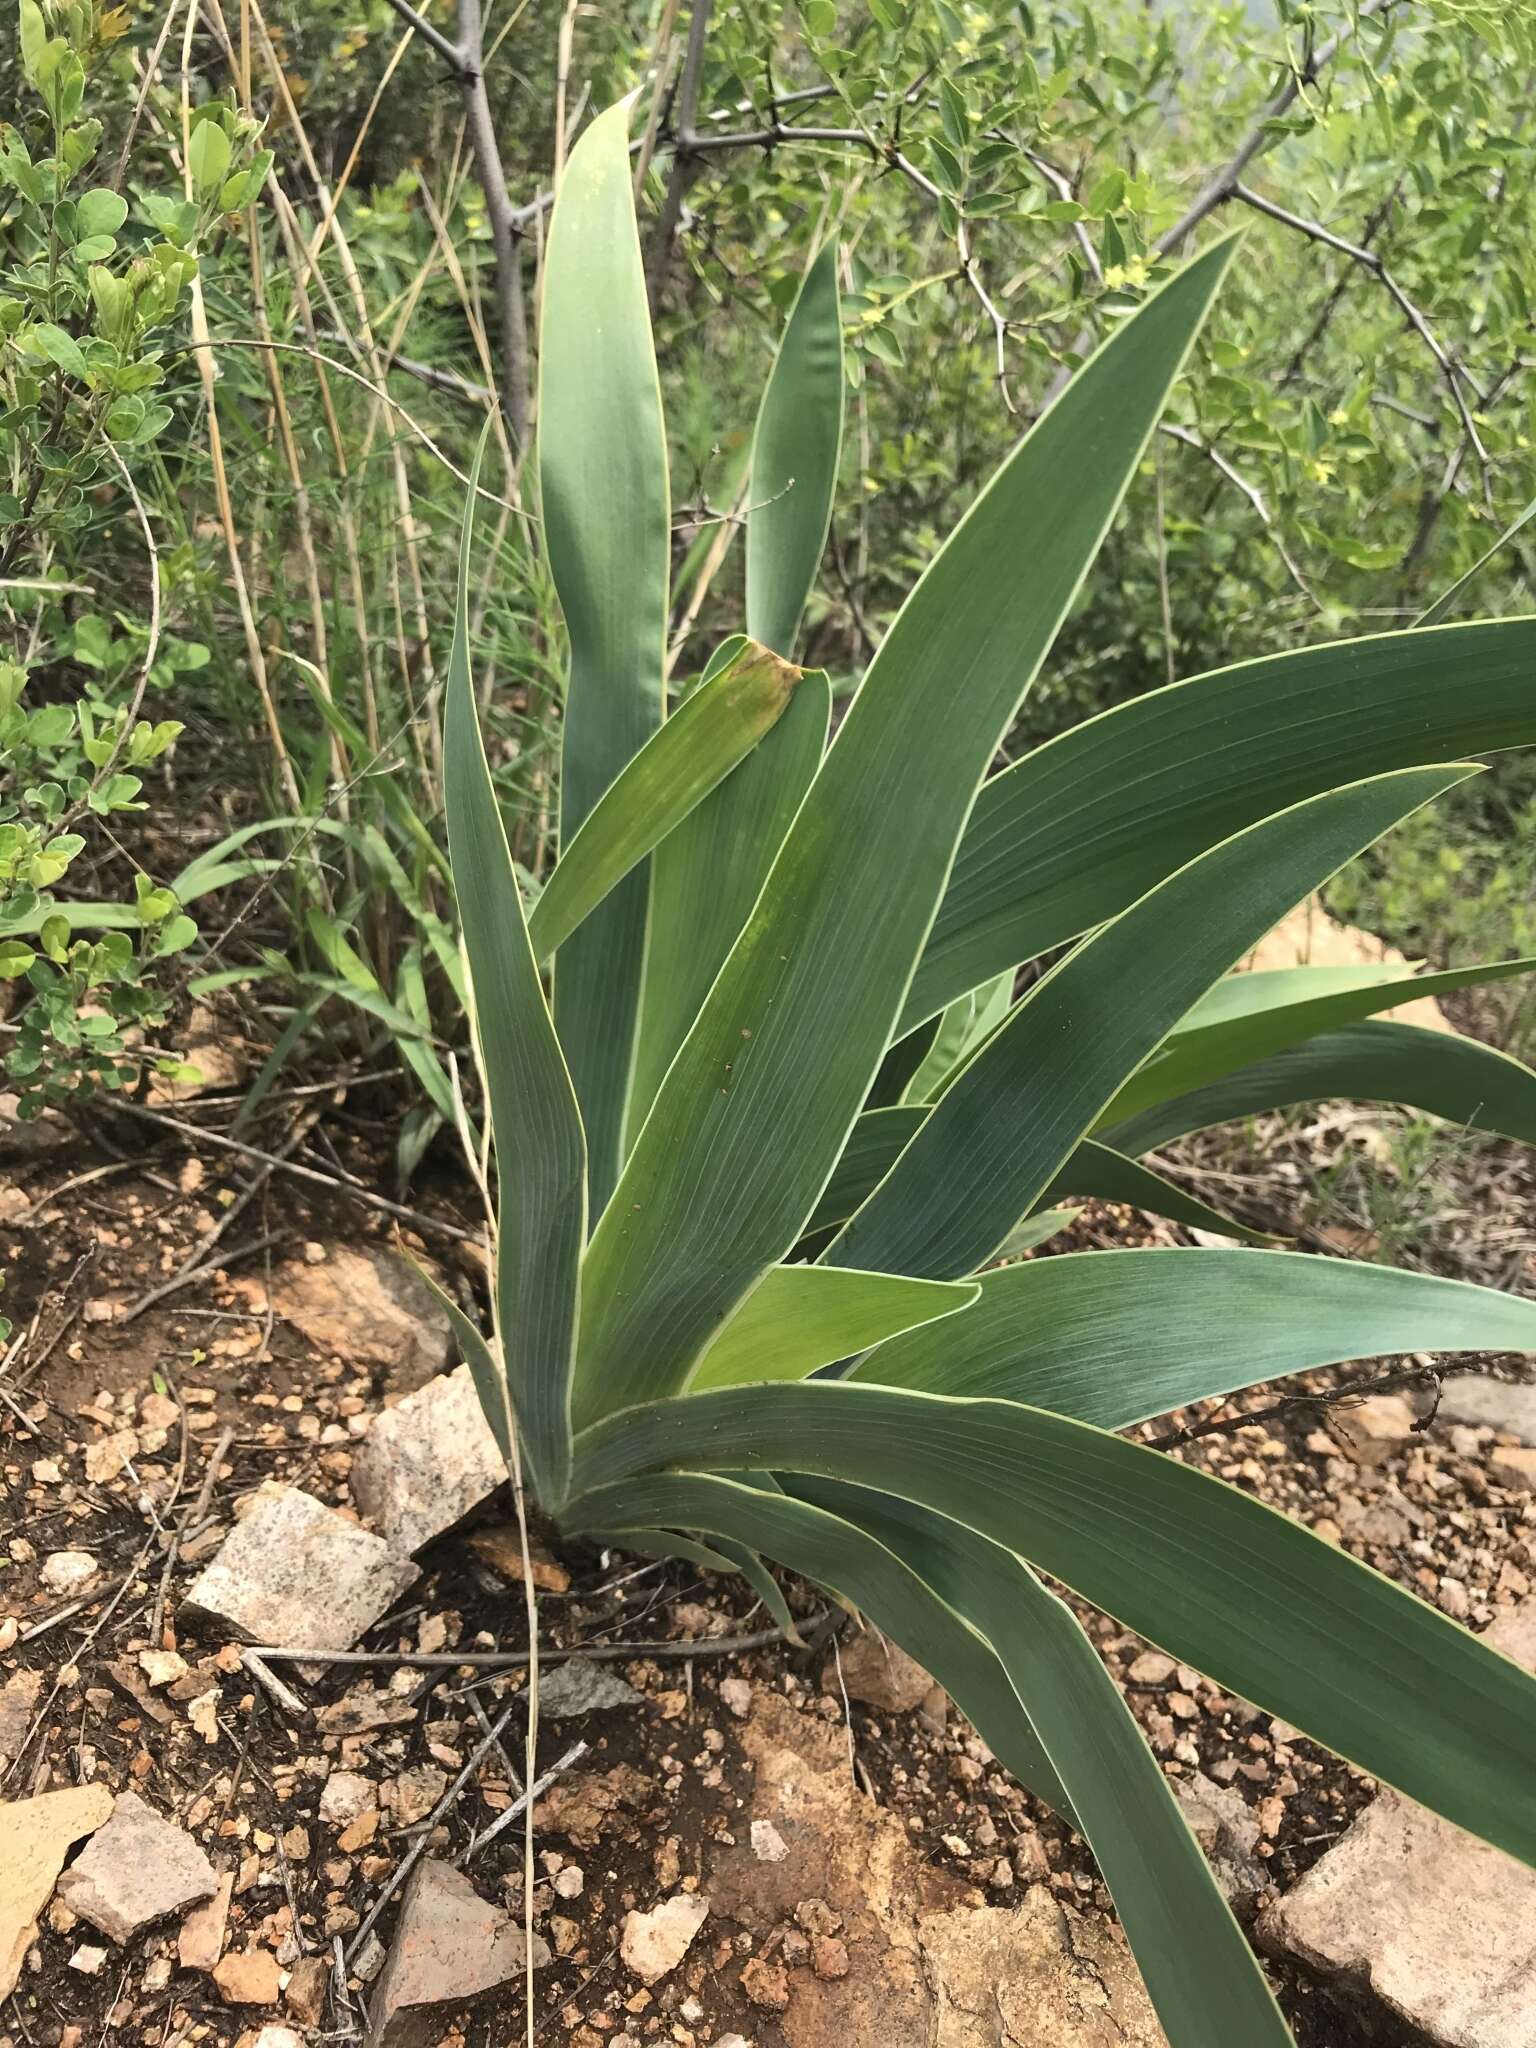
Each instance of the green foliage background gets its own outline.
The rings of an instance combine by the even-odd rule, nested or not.
[[[491,8],[485,74],[508,185],[521,214],[521,289],[530,321],[541,283],[543,194],[589,111],[638,89],[643,229],[680,203],[676,237],[649,250],[671,450],[677,583],[673,680],[695,672],[739,615],[742,457],[774,341],[812,249],[838,239],[852,386],[838,507],[805,653],[851,683],[909,584],[1011,441],[1180,250],[1243,218],[1248,239],[1212,325],[1029,711],[1020,746],[1095,708],[1234,657],[1404,622],[1468,570],[1536,495],[1531,324],[1536,262],[1519,210],[1536,168],[1528,110],[1536,14],[1451,0],[1150,8],[1131,0],[960,8],[939,0],[723,0],[708,10],[691,108],[687,103],[687,7]],[[415,1100],[400,1147],[403,1172],[453,1113],[450,1057],[462,1034],[442,849],[440,709],[457,493],[500,364],[492,236],[445,62],[390,4],[98,10],[46,0],[45,29],[80,43],[87,184],[123,192],[116,245],[125,266],[177,247],[198,275],[152,329],[154,431],[118,443],[127,475],[103,459],[91,364],[55,356],[49,372],[81,435],[46,522],[16,513],[41,432],[26,403],[45,325],[90,355],[109,315],[87,292],[48,309],[29,275],[28,195],[9,177],[0,224],[7,283],[0,452],[11,471],[0,657],[26,667],[28,705],[88,703],[108,722],[132,700],[155,577],[163,610],[143,715],[185,730],[144,781],[159,809],[131,836],[89,831],[62,893],[118,911],[167,886],[203,931],[157,970],[168,1009],[228,989],[284,1060],[300,1047],[404,1068]],[[1448,807],[1451,828],[1418,827],[1339,888],[1340,906],[1438,960],[1527,948],[1536,822],[1520,768],[1502,767]],[[483,682],[495,767],[530,884],[548,864],[563,645],[526,481],[496,507],[474,610],[492,651]],[[49,121],[15,38],[0,40],[7,149],[37,143]],[[1533,528],[1509,542],[1456,609],[1498,615],[1526,600]],[[239,157],[217,181],[185,155],[210,125]],[[157,557],[148,564],[127,481],[147,506]],[[1206,212],[1200,194],[1248,153]],[[37,780],[18,754],[8,795]]]

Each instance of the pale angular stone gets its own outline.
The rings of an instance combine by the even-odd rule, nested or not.
[[[226,1872],[219,1880],[218,1888],[210,1899],[187,1915],[178,1932],[178,1960],[182,1968],[207,1973],[215,1969],[222,1954],[234,1880],[234,1872]]]
[[[243,1949],[224,1955],[210,1974],[225,2004],[233,2005],[271,2005],[277,2003],[281,1989],[279,1966],[273,1952],[262,1949]]]
[[[1510,1491],[1525,1491],[1536,1490],[1536,1447],[1518,1446],[1496,1448],[1489,1457],[1488,1476],[1493,1483]]]
[[[0,2005],[13,1993],[28,1949],[37,1935],[37,1919],[54,1888],[66,1855],[74,1842],[105,1824],[113,1809],[113,1795],[105,1784],[90,1784],[21,1801],[0,1804],[0,1840],[5,1844],[0,1863]]]
[[[1447,1422],[1487,1427],[1514,1436],[1526,1445],[1536,1445],[1536,1385],[1510,1383],[1484,1374],[1448,1378],[1442,1384],[1437,1418]]]
[[[711,1902],[704,1895],[679,1892],[648,1913],[632,1911],[626,1914],[621,1935],[620,1954],[625,1967],[646,1986],[657,1983],[677,1966],[708,1917]]]
[[[935,1681],[919,1664],[877,1630],[868,1626],[839,1646],[837,1662],[829,1666],[824,1682],[835,1694],[840,1666],[841,1682],[850,1697],[886,1713],[910,1712],[924,1701]]]
[[[1536,1872],[1387,1788],[1293,1889],[1260,1917],[1260,1939],[1325,1974],[1339,1974],[1364,1985],[1390,2009],[1440,2048],[1528,2048],[1536,2038]],[[1536,1598],[1502,1615],[1486,1635],[1490,1643],[1529,1668],[1536,1668]]]
[[[540,1714],[552,1718],[573,1718],[590,1713],[640,1705],[644,1697],[607,1664],[592,1659],[572,1658],[540,1679]]]
[[[58,1893],[72,1911],[120,1945],[146,1927],[212,1896],[218,1888],[218,1875],[195,1840],[130,1791],[118,1795],[109,1819],[58,1883]]]
[[[523,1972],[525,1963],[524,1932],[510,1915],[480,1897],[467,1878],[442,1861],[425,1859],[410,1880],[387,1963],[370,2000],[371,2021],[367,2048],[423,2048],[439,2039],[453,2013]],[[546,1944],[535,1937],[534,1962],[540,1968],[551,1960]]]
[[[323,1821],[336,1826],[346,1826],[352,1823],[368,1808],[377,1804],[377,1789],[373,1781],[362,1774],[341,1770],[331,1771],[322,1788],[319,1801],[319,1815]]]
[[[187,1606],[225,1623],[249,1640],[308,1649],[348,1648],[420,1576],[414,1564],[356,1523],[297,1489],[279,1485],[261,1494],[187,1593]]]
[[[316,1954],[302,1957],[295,1963],[284,1991],[284,2002],[304,2026],[317,2027],[324,2015],[331,1964],[329,1956]]]
[[[1176,1781],[1174,1787],[1184,1818],[1206,1855],[1229,1901],[1256,1895],[1267,1886],[1270,1878],[1254,1856],[1260,1837],[1260,1826],[1240,1794],[1202,1775]]]
[[[278,1313],[302,1332],[317,1349],[352,1361],[388,1367],[396,1384],[414,1388],[446,1368],[454,1352],[449,1318],[427,1285],[407,1261],[381,1249],[330,1244],[320,1260],[289,1263],[273,1278],[272,1301]]]
[[[1128,1951],[1114,1928],[1103,1919],[1083,1916],[1056,1900],[1046,1887],[1033,1887],[1018,1910],[1005,1913],[981,1906],[919,1917],[917,1935],[934,1999],[932,2048],[1000,2048],[1037,2043],[1050,2048],[1166,2048],[1166,2041]]]
[[[1386,1393],[1365,1397],[1356,1403],[1336,1407],[1330,1413],[1331,1426],[1359,1465],[1368,1468],[1380,1467],[1412,1437],[1416,1417],[1413,1409],[1401,1394]]]
[[[0,1689],[0,1763],[6,1763],[18,1756],[31,1726],[33,1713],[43,1686],[43,1673],[39,1670],[17,1670]]]
[[[481,1408],[468,1365],[433,1380],[374,1418],[368,1436],[354,1457],[351,1478],[353,1496],[361,1512],[396,1549],[413,1554],[457,1524],[492,1495],[506,1480],[506,1465]]]
[[[65,1595],[78,1592],[96,1577],[99,1569],[95,1557],[85,1551],[65,1550],[50,1554],[41,1566],[39,1576],[44,1586],[54,1594]]]

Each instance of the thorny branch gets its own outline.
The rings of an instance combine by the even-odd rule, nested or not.
[[[458,0],[457,42],[438,30],[406,0],[389,0],[392,9],[447,63],[460,90],[476,172],[484,194],[492,237],[502,346],[501,395],[509,430],[519,450],[526,445],[530,421],[528,342],[521,267],[520,240],[523,227],[508,192],[485,81],[481,0]]]
[[[694,169],[692,160],[698,143],[694,127],[712,0],[693,0],[679,93],[672,163],[646,269],[648,294],[653,311],[659,302],[681,218],[684,197]]]
[[[1424,314],[1385,265],[1376,250],[1349,241],[1320,224],[1281,207],[1240,182],[1234,182],[1231,195],[1246,206],[1346,256],[1373,274],[1399,307],[1411,328],[1426,345],[1444,377],[1466,438],[1476,454],[1483,471],[1485,492],[1489,490],[1489,456],[1468,403],[1464,385],[1481,404],[1488,395],[1461,363],[1442,345]]]
[[[1436,1416],[1446,1373],[1441,1367],[1419,1365],[1395,1368],[1374,1378],[1350,1382],[1334,1389],[1287,1396],[1266,1407],[1195,1424],[1143,1440],[1148,1448],[1165,1451],[1206,1436],[1235,1434],[1253,1426],[1303,1410],[1319,1411],[1353,1402],[1361,1396],[1426,1385],[1433,1389],[1432,1406],[1413,1426],[1416,1432],[1426,1431]]]
[[[1285,118],[1306,85],[1314,83],[1353,36],[1359,24],[1388,10],[1396,0],[1362,0],[1354,20],[1313,52],[1301,67],[1292,69],[1283,86],[1261,111],[1234,154],[1208,181],[1180,219],[1160,237],[1154,249],[1159,257],[1174,251],[1207,216],[1231,197],[1249,164],[1262,153],[1275,134],[1273,124]]]

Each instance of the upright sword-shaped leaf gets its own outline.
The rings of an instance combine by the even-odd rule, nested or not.
[[[804,606],[818,570],[828,531],[841,444],[844,386],[835,245],[829,244],[812,260],[803,279],[761,404],[753,447],[746,543],[747,628],[752,637],[787,657],[792,654]]]
[[[553,214],[545,266],[539,398],[539,476],[547,554],[571,641],[562,735],[560,833],[563,846],[661,722],[670,553],[667,452],[631,186],[627,101],[599,115],[572,149]],[[555,978],[554,1014],[587,1128],[592,1209],[599,1210],[619,1172],[632,1069],[649,903],[649,868],[643,864],[619,885],[563,950]]]
[[[751,916],[665,1079],[585,1262],[578,1408],[583,1418],[674,1389],[733,1306],[792,1245],[832,1170],[882,1055],[929,927],[978,783],[1088,569],[1233,252],[1227,241],[1199,256],[1126,322],[1033,428],[925,573],[890,630],[788,834]]]
[[[727,953],[741,932],[791,820],[822,760],[830,714],[830,690],[824,676],[806,677],[783,721],[659,849],[653,863],[652,917],[628,1135],[631,1142]],[[748,633],[761,643],[788,656],[825,546],[840,452],[844,387],[834,247],[827,246],[811,263],[790,316],[759,411],[748,482],[746,601]]]
[[[495,1143],[498,1204],[495,1305],[496,1334],[510,1395],[538,1492],[553,1505],[564,1498],[570,1462],[570,1393],[578,1301],[578,1270],[585,1233],[585,1143],[576,1099],[546,1003],[522,911],[520,893],[478,726],[470,664],[468,590],[475,496],[473,486],[467,498],[460,548],[454,637],[446,689],[444,740],[444,802],[475,1020]],[[492,1402],[487,1408],[506,1443],[506,1418]],[[484,1361],[472,1356],[484,1399]]]

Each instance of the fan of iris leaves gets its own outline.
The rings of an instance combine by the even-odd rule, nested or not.
[[[1413,1351],[1536,1351],[1536,1305],[1458,1281],[1260,1247],[1143,1160],[1185,1132],[1313,1098],[1386,1100],[1525,1142],[1536,1136],[1536,1074],[1483,1044],[1384,1017],[1407,997],[1529,971],[1529,960],[1422,976],[1389,965],[1232,974],[1263,933],[1363,849],[1502,750],[1536,740],[1536,619],[1430,626],[1247,661],[1140,696],[989,772],[1117,511],[1239,244],[1218,240],[1155,289],[1034,423],[921,574],[832,731],[828,678],[791,661],[828,529],[844,403],[835,249],[809,264],[758,414],[748,486],[745,629],[675,694],[663,679],[674,595],[666,448],[620,106],[594,120],[572,154],[551,226],[543,295],[538,475],[542,541],[570,635],[557,863],[537,900],[523,900],[475,717],[467,608],[473,493],[466,514],[445,733],[446,808],[495,1162],[498,1217],[491,1336],[456,1318],[491,1421],[562,1528],[746,1571],[783,1613],[770,1558],[861,1611],[936,1675],[1002,1762],[1088,1839],[1173,2048],[1288,2042],[1267,1984],[1114,1683],[1055,1583],[1464,1828],[1536,1866],[1536,1681],[1442,1615],[1250,1496],[1121,1433],[1169,1409],[1342,1360]],[[1233,1246],[1019,1257],[1057,1227],[1061,1202],[1098,1194],[1233,1237]],[[1023,962],[1054,959],[1016,998]]]

